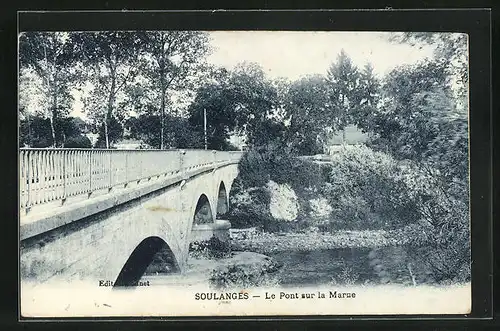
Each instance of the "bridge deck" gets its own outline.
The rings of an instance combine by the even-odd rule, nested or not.
[[[120,181],[116,182],[110,180],[107,185],[95,187],[90,190],[77,190],[71,194],[66,194],[61,197],[54,194],[58,189],[51,183],[43,182],[54,170],[48,171],[46,165],[51,156],[57,155],[52,150],[23,151],[21,169],[28,170],[21,174],[21,180],[25,185],[21,187],[21,206],[26,212],[20,215],[20,235],[22,240],[72,222],[135,199],[160,189],[176,184],[191,177],[231,164],[238,163],[241,153],[235,152],[195,151],[159,151],[164,158],[175,156],[180,156],[179,168],[160,168],[166,162],[161,162],[155,165],[149,165],[149,175],[140,174],[124,182]],[[80,172],[79,186],[93,181],[95,175],[90,169],[88,173]],[[41,194],[47,198],[30,202],[30,197]],[[109,164],[108,172],[120,166],[120,165]],[[90,152],[86,150],[84,154],[73,154],[79,156],[89,157]],[[41,182],[39,186],[29,185],[30,182]],[[142,157],[151,155],[144,153],[139,153]],[[29,158],[30,155],[35,156],[35,160]],[[56,172],[55,177],[61,175]],[[159,160],[157,154],[155,160]],[[57,171],[61,171],[65,168],[61,168]],[[63,175],[59,177],[67,177]]]

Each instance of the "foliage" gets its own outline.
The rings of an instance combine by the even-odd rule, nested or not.
[[[396,228],[419,221],[420,216],[408,197],[405,184],[402,180],[397,180],[397,176],[402,170],[398,163],[388,155],[380,152],[373,152],[368,147],[359,146],[342,150],[332,157],[332,167],[325,193],[333,208],[332,216],[335,223],[334,228],[345,227],[352,229]]]
[[[468,99],[468,38],[467,34],[455,33],[405,32],[403,33],[393,33],[389,39],[395,42],[406,43],[416,47],[431,46],[434,48],[433,60],[443,66],[447,76],[446,85],[449,87],[453,86],[457,107],[463,109],[467,110],[468,106],[467,97]]]
[[[445,87],[447,77],[444,66],[431,62],[394,69],[388,76],[384,84],[384,102],[374,119],[372,129],[376,136],[371,144],[374,148],[387,151],[399,159],[408,159],[426,164],[440,171],[436,175],[449,182],[460,182],[463,190],[467,186],[466,180],[468,172],[468,120],[467,113],[456,107],[450,90]]]
[[[238,264],[232,264],[214,269],[211,273],[210,280],[211,285],[216,289],[224,289],[237,288],[239,289],[260,286],[274,286],[278,285],[278,281],[274,274],[283,266],[267,257],[265,261],[254,265]]]
[[[354,65],[345,51],[341,50],[336,62],[332,63],[327,73],[327,80],[329,89],[330,109],[329,119],[334,130],[343,130],[347,125],[354,124],[359,126],[364,129],[366,129],[379,98],[378,94],[379,82],[375,77],[373,71],[373,66],[368,63],[361,71]]]
[[[458,189],[449,183],[442,181],[438,171],[424,164],[408,161],[398,161],[387,154],[373,151],[367,147],[361,146],[343,150],[333,157],[333,166],[326,192],[332,206],[332,229],[396,229],[390,233],[403,245],[409,245],[408,254],[415,260],[422,261],[435,276],[436,281],[455,278],[465,280],[468,276],[464,273],[470,260],[469,231],[469,213],[468,200],[454,193]]]
[[[54,146],[51,130],[50,120],[40,115],[29,115],[20,121],[19,137],[21,146],[24,146],[36,148],[44,148]],[[78,118],[70,117],[65,117],[63,118],[59,118],[53,123],[57,133],[56,137],[58,146],[69,148],[88,148],[92,147],[89,139],[83,135],[83,130],[84,128]]]
[[[67,138],[65,143],[64,146],[66,148],[92,148],[92,146],[91,142],[89,138],[83,135],[78,135],[80,136],[71,136]]]
[[[140,78],[133,87],[127,89],[127,100],[123,103],[123,107],[128,108],[138,113],[146,112],[151,115],[158,115],[160,119],[160,125],[158,133],[160,140],[160,148],[168,147],[166,115],[168,110],[172,111],[170,106],[172,96],[179,97],[183,93],[193,90],[200,75],[204,72],[203,67],[204,58],[210,51],[208,43],[208,36],[206,32],[192,31],[148,31],[141,34],[143,53],[141,57],[141,73]]]
[[[53,147],[60,145],[60,139],[56,138],[57,130],[54,124],[59,118],[67,115],[74,99],[70,92],[70,85],[80,81],[78,67],[74,65],[77,54],[74,48],[74,44],[67,41],[66,34],[62,32],[22,32],[19,38],[20,93],[20,104],[22,112],[34,112],[28,108],[35,95],[43,96],[37,100],[39,109],[35,109],[49,119],[52,138],[50,140]],[[35,82],[27,81],[23,78],[28,72]],[[37,93],[31,94],[34,89]]]
[[[198,132],[193,129],[185,118],[177,117],[166,114],[164,122],[166,129],[164,136],[164,148],[203,148],[203,139]],[[160,132],[161,120],[159,115],[148,115],[144,114],[137,117],[132,117],[127,120],[125,125],[130,131],[130,137],[140,140],[152,147],[159,149],[161,148],[160,139]]]
[[[329,101],[328,94],[328,87],[325,78],[319,75],[316,75],[303,78],[291,84],[288,92],[286,105],[285,109],[290,119],[290,125],[288,129],[288,133],[287,140],[296,152],[303,155],[309,155],[322,153],[325,143],[327,130],[330,118],[328,118]],[[325,115],[328,119],[325,121]]]
[[[101,148],[109,148],[116,142],[123,138],[123,127],[121,123],[114,117],[107,118],[107,124],[103,123],[99,126],[98,133],[99,134],[96,142],[94,147]]]
[[[83,99],[84,109],[97,126],[103,126],[102,137],[104,147],[109,148],[116,136],[116,124],[113,119],[124,117],[123,108],[117,107],[117,99],[131,81],[137,76],[139,67],[139,56],[143,49],[142,40],[139,34],[122,31],[109,31],[107,32],[75,32],[70,35],[71,43],[77,47],[82,59],[82,63],[87,69],[87,81],[92,89]]]
[[[40,116],[30,116],[25,119],[20,121],[19,135],[20,145],[29,147],[38,148],[44,148],[49,147],[54,145],[53,138],[51,132],[50,120]]]
[[[237,227],[250,226],[257,226],[269,232],[299,230],[309,227],[311,222],[308,218],[309,206],[309,200],[320,191],[325,179],[322,169],[318,166],[309,161],[298,158],[279,145],[270,144],[266,146],[257,147],[244,154],[239,164],[239,173],[233,184],[230,194],[230,202],[231,208],[229,216],[233,226]],[[268,185],[271,180],[280,185],[287,185],[294,191],[298,199],[298,214],[294,222],[285,222],[274,218],[270,212],[271,194]]]
[[[190,255],[194,257],[198,258],[202,257],[212,259],[218,259],[230,256],[231,254],[231,246],[229,243],[222,241],[218,238],[213,235],[209,240],[197,242],[190,243],[189,248]]]
[[[203,133],[204,129],[204,110],[207,115],[207,135],[208,145],[213,147],[224,146],[231,133],[244,133],[247,137],[247,143],[251,145],[258,145],[282,138],[284,133],[284,125],[279,119],[279,110],[278,89],[283,87],[283,82],[274,82],[266,78],[263,69],[258,65],[251,63],[242,63],[230,72],[224,69],[212,71],[210,80],[198,89],[196,98],[188,110],[190,122],[196,130]]]

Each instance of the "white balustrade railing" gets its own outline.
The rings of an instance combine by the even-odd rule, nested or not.
[[[22,148],[20,152],[20,206],[28,212],[32,206],[59,200],[64,203],[68,197],[87,194],[89,198],[93,192],[106,189],[110,190],[115,187],[126,186],[130,183],[156,177],[173,175],[208,165],[215,165],[229,161],[237,162],[241,158],[242,152],[211,151],[207,150],[120,150],[98,149],[40,149]]]

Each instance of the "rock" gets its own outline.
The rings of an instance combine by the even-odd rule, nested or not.
[[[267,188],[270,193],[270,206],[269,206],[271,215],[276,219],[288,221],[292,221],[297,218],[299,209],[299,205],[297,196],[293,190],[289,185],[285,184],[278,184],[270,180],[267,184]]]

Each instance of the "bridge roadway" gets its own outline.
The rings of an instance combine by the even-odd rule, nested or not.
[[[20,263],[21,281],[35,284],[75,280],[96,281],[109,281],[119,286],[136,286],[153,259],[160,253],[170,261],[172,271],[183,271],[187,261],[189,244],[197,227],[217,226],[221,223],[215,220],[226,213],[229,207],[229,192],[238,172],[238,163],[242,153],[198,150],[126,150],[20,149]]]

